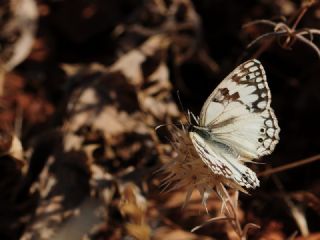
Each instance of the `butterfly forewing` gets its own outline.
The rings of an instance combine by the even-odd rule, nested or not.
[[[206,101],[200,115],[200,126],[207,127],[219,138],[226,144],[229,144],[237,149],[242,157],[246,159],[250,159],[257,158],[272,152],[279,139],[279,127],[275,116],[270,106],[271,96],[267,81],[265,72],[263,67],[259,61],[254,59],[246,62],[239,66],[220,83]]]
[[[251,112],[261,112],[270,107],[271,97],[270,91],[268,86],[265,72],[263,67],[259,61],[255,59],[246,62],[240,65],[233,71],[219,84],[206,101],[200,113],[200,125],[205,126],[210,124],[217,117],[216,113],[217,103],[223,104],[220,108],[231,102],[236,101],[242,103]]]

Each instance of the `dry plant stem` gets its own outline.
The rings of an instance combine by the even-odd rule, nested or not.
[[[210,57],[206,51],[202,50],[201,50],[196,54],[198,54],[198,58],[200,62],[204,63],[212,72],[216,73],[220,71],[220,68],[218,64]]]
[[[305,237],[309,235],[309,233],[308,224],[304,213],[301,208],[297,207],[293,202],[290,197],[289,194],[286,193],[282,184],[279,179],[274,175],[273,174],[273,179],[277,187],[280,191],[281,195],[282,196],[284,201],[287,205],[289,208],[291,212],[291,214],[297,225],[303,237],[304,236]]]
[[[247,45],[247,48],[250,48],[251,47],[261,40],[267,37],[279,37],[284,36],[288,33],[285,31],[280,31],[282,32],[278,31],[280,32],[274,32],[266,33],[258,37]],[[263,48],[265,45],[270,46],[273,41],[273,39],[270,41],[271,42],[267,44],[267,42],[260,47],[261,48]]]
[[[320,160],[320,154],[304,159],[291,163],[285,165],[270,169],[267,170],[257,174],[259,177],[263,176],[267,176],[284,171],[290,169],[297,167],[314,162],[315,161]]]
[[[17,106],[16,113],[16,117],[14,125],[14,131],[17,137],[20,139],[21,135],[22,135],[23,119],[23,108],[21,106]]]
[[[288,239],[288,240],[292,240],[296,239],[296,237],[298,233],[298,231],[295,231]]]
[[[221,211],[222,216],[216,217],[210,219],[204,223],[192,229],[191,232],[194,232],[199,229],[211,223],[218,221],[228,221],[241,240],[246,240],[248,231],[251,228],[260,228],[258,225],[251,223],[246,224],[242,230],[237,211],[238,205],[238,199],[239,193],[237,190],[232,197],[230,195],[222,183],[218,185],[216,191],[222,202]]]
[[[248,230],[251,228],[255,228],[259,229],[261,227],[257,225],[252,223],[247,223],[242,230],[241,226],[237,212],[239,191],[236,191],[233,196],[233,200],[230,196],[228,192],[222,184],[221,185],[221,190],[220,195],[222,192],[224,200],[225,199],[227,199],[227,201],[223,207],[222,209],[222,213],[224,214],[231,220],[230,223],[239,237],[239,239],[243,240],[247,239]]]
[[[259,48],[252,56],[254,58],[259,58],[261,54],[269,48],[273,42],[273,39],[269,39],[269,40],[264,42]],[[268,24],[272,26],[274,26],[272,21],[268,20],[255,20],[257,21],[253,21],[244,25],[243,24],[243,28],[245,28],[259,23],[263,23]],[[273,34],[274,33],[267,33],[260,36],[247,45],[247,50],[263,38],[267,37]]]
[[[4,68],[0,66],[0,97],[3,95],[4,89],[5,76],[6,72]]]
[[[313,43],[307,39],[302,36],[296,35],[297,40],[298,39],[302,42],[306,44],[312,48],[317,54],[319,57],[320,59],[320,51],[318,47]]]
[[[305,14],[311,5],[307,6],[302,7],[302,8],[292,27],[292,29],[296,29],[297,25],[298,25],[302,18]]]
[[[261,19],[263,20],[258,20],[248,23],[243,26],[244,28],[247,27],[258,24],[265,24],[274,27],[276,31],[267,33],[260,36],[251,42],[248,46],[249,48],[260,40],[265,37],[272,36],[281,36],[290,33],[290,34],[301,35],[309,34],[311,39],[310,38],[311,42],[313,39],[312,37],[314,33],[320,35],[320,30],[316,29],[310,29],[304,28],[299,30],[293,31],[295,29],[290,29],[286,24],[282,23],[276,23],[269,20]]]
[[[227,200],[223,209],[222,208],[222,213],[224,214],[231,219],[230,223],[234,229],[237,234],[238,234],[241,239],[243,235],[243,234],[240,223],[238,218],[237,211],[238,194],[236,193],[234,197],[234,199],[232,199],[228,192],[222,184],[220,186],[222,190],[224,195],[223,197]]]
[[[256,224],[252,223],[249,223],[245,225],[243,229],[243,236],[247,236],[248,234],[249,229],[255,228],[256,229],[260,229],[260,226]]]
[[[274,31],[262,35],[258,37],[249,44],[248,44],[247,48],[249,48],[255,44],[259,41],[267,37],[276,37],[278,41],[280,46],[281,46],[285,49],[290,49],[297,39],[298,40],[311,47],[317,54],[320,59],[320,51],[318,47],[313,43],[313,34],[319,34],[320,31],[316,29],[308,29],[296,30],[297,25],[298,25],[302,18],[306,13],[309,8],[316,2],[313,1],[310,3],[303,4],[298,13],[291,18],[287,23],[281,22],[276,23],[270,20],[265,20],[265,19],[253,21],[245,25],[242,27],[246,27],[258,24],[263,24],[271,26],[274,28]],[[265,50],[269,48],[274,39],[267,41],[252,55],[256,58],[260,56]],[[280,41],[282,36],[287,36],[282,44]],[[304,37],[305,34],[309,34],[310,40]],[[289,23],[293,22],[294,18],[295,20],[291,27],[288,26]]]

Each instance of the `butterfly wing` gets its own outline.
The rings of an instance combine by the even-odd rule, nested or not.
[[[213,92],[206,101],[201,111],[199,121],[199,126],[208,128],[211,132],[220,142],[233,148],[243,160],[251,160],[271,153],[274,149],[279,140],[279,127],[274,112],[270,106],[271,96],[267,81],[265,72],[261,64],[258,60],[252,59],[240,65],[223,80]]]
[[[209,168],[213,173],[221,176],[231,180],[242,187],[249,188],[254,188],[259,186],[259,181],[255,173],[250,169],[241,163],[238,158],[238,154],[231,148],[224,144],[217,142],[208,141],[196,133],[191,131],[189,134],[195,148],[197,152],[203,161]]]

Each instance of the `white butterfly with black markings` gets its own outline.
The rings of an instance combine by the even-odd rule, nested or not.
[[[264,69],[260,62],[256,59],[252,59],[240,65],[223,80],[212,93],[205,102],[200,114],[200,118],[194,118],[198,124],[190,124],[187,129],[195,149],[203,161],[214,174],[220,175],[234,182],[242,187],[249,188],[254,188],[259,186],[259,181],[255,173],[249,168],[244,165],[243,162],[250,161],[271,153],[274,149],[279,140],[279,135],[280,129],[274,112],[270,105],[271,101],[271,96]]]

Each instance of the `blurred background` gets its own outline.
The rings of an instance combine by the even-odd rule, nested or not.
[[[185,121],[178,102],[177,89],[184,107],[198,115],[205,100],[221,80],[239,64],[250,58],[258,58],[265,68],[272,95],[272,104],[281,128],[280,141],[273,154],[260,160],[264,164],[250,164],[251,168],[260,175],[261,187],[247,194],[240,194],[238,210],[241,224],[250,222],[260,225],[262,229],[249,231],[248,239],[320,239],[320,195],[319,162],[320,142],[319,138],[320,86],[320,5],[318,1],[263,0],[259,1],[211,0],[120,0],[116,1],[94,0],[2,0],[0,7],[0,238],[28,240],[119,239],[239,239],[230,226],[224,222],[215,222],[193,233],[190,229],[219,214],[220,203],[214,193],[208,201],[209,216],[202,205],[200,195],[194,192],[191,202],[182,210],[186,192],[183,188],[166,193],[160,190],[161,177],[155,171],[174,158],[174,152],[167,138],[169,134],[165,128],[155,131],[156,125]],[[270,170],[293,162],[301,165],[276,172]]]

